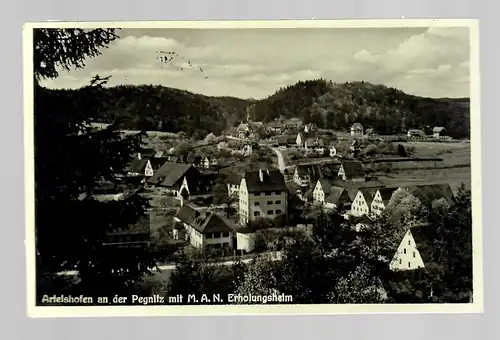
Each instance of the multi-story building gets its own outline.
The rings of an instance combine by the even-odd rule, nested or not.
[[[268,218],[273,219],[284,214],[287,218],[287,208],[288,193],[283,174],[278,170],[267,170],[261,169],[259,170],[246,172],[241,181],[239,191],[239,210],[240,224],[244,225],[251,221],[261,218]]]

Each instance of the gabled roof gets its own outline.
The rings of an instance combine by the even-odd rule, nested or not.
[[[432,262],[436,263],[439,262],[438,258],[438,254],[435,248],[432,244],[433,238],[433,231],[431,227],[423,225],[425,226],[420,226],[411,228],[410,232],[415,242],[415,244],[425,265],[427,265]]]
[[[148,148],[141,148],[138,153],[140,153],[141,157],[142,158],[153,157],[155,153],[156,153],[154,149]]]
[[[153,157],[155,158],[151,158],[150,161],[152,167],[155,171],[159,169],[164,164],[167,162],[167,158],[165,157]]]
[[[439,133],[443,131],[443,130],[447,130],[443,127],[434,127],[433,130],[433,132],[435,132]]]
[[[361,124],[359,123],[355,123],[351,126],[351,130],[363,130],[363,128]]]
[[[169,162],[165,162],[148,181],[149,183],[166,186],[167,187],[172,187],[180,181],[182,181],[182,179],[188,171],[199,174],[199,171],[190,164],[177,163]]]
[[[134,159],[130,164],[128,168],[127,167],[128,172],[133,173],[143,173],[147,164],[148,160],[149,159]]]
[[[242,123],[238,126],[237,131],[245,131],[249,130],[249,125],[245,123]]]
[[[201,233],[218,232],[229,232],[233,230],[230,226],[231,225],[229,221],[221,216],[215,213],[211,212],[202,213],[197,217],[194,220],[193,224],[191,225],[193,228]]]
[[[287,135],[281,135],[277,137],[277,141],[278,143],[282,143],[284,144],[289,143],[291,144],[296,142],[296,138],[295,136]]]
[[[227,181],[227,183],[230,184],[236,185],[240,185],[242,177],[243,176],[233,173],[232,173],[228,176]]]
[[[455,197],[451,188],[448,184],[429,184],[425,185],[420,185],[409,187],[407,188],[409,193],[418,198],[421,202],[425,204],[429,204],[436,200],[443,198],[451,205],[454,204]]]
[[[191,194],[197,195],[206,194],[211,192],[214,184],[216,182],[217,174],[215,173],[201,173],[197,176],[191,177],[187,176],[187,180],[189,189]]]
[[[278,191],[283,191],[287,190],[283,174],[278,170],[271,169],[273,170],[261,170],[263,174],[263,181],[261,181],[260,176],[260,171],[252,171],[246,172],[244,176],[248,192],[255,192]]]
[[[314,146],[312,145],[316,144],[316,139],[314,138],[307,138],[305,142],[308,146]]]
[[[398,190],[398,187],[383,187],[378,190],[380,194],[382,200],[385,206],[386,205],[387,205],[392,197],[393,193],[397,190]]]
[[[363,166],[362,162],[358,161],[342,161],[341,164],[344,170],[345,175],[347,178],[351,178],[364,177],[365,175]]]
[[[297,164],[296,169],[300,177],[301,177],[309,175],[309,176],[313,181],[323,177],[322,174],[322,170],[320,165],[318,164],[312,164],[308,165],[302,164],[304,165],[298,165]]]
[[[168,153],[164,150],[161,150],[157,151],[154,155],[155,158],[159,158],[163,157]]]
[[[366,135],[374,133],[376,131],[372,128],[369,128],[365,130],[365,134],[368,134]]]
[[[179,219],[181,221],[189,225],[192,225],[197,217],[200,215],[200,212],[193,206],[187,203],[184,203],[179,209],[174,216],[175,217]]]
[[[344,188],[332,186],[331,188],[330,186],[329,194],[325,197],[325,201],[329,203],[337,204],[342,203],[346,203],[351,201],[348,191]]]
[[[370,206],[375,196],[378,189],[379,188],[361,188],[358,190],[362,193],[365,200],[368,206]]]

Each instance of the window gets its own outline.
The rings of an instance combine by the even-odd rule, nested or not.
[[[207,233],[205,236],[205,238],[209,239],[213,238],[213,237],[212,233]]]
[[[223,232],[222,236],[225,237],[229,237],[229,232]]]
[[[406,248],[404,248],[404,254],[406,254]]]
[[[411,266],[411,263],[409,261],[408,263],[408,268],[412,267]]]
[[[274,193],[277,195],[280,195],[282,193],[278,191]]]
[[[219,232],[215,232],[213,234],[215,239],[216,238],[220,238],[221,237],[221,233]]]
[[[281,214],[281,210],[276,210],[275,213],[277,214]]]
[[[276,203],[274,204],[281,204],[281,201],[279,200],[274,202]]]
[[[399,259],[399,264],[402,264],[402,259]]]
[[[268,210],[267,213],[269,215],[273,215],[273,210]]]
[[[273,203],[273,201],[267,201],[268,206],[269,205],[272,205]]]
[[[254,212],[254,216],[260,216],[260,212],[259,211],[255,211],[257,212]]]
[[[254,206],[259,206],[260,204],[260,202],[256,202],[255,201]]]
[[[414,251],[413,253],[413,258],[417,257],[416,256],[416,253]]]
[[[266,192],[265,195],[267,196],[271,195],[271,192]]]
[[[411,245],[411,240],[408,240],[408,245]]]

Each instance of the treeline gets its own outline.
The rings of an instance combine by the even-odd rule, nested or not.
[[[411,128],[421,128],[428,131],[435,126],[444,126],[451,136],[458,138],[470,137],[469,99],[437,99],[412,96],[394,88],[362,82],[354,82],[338,84],[322,79],[299,82],[281,89],[274,94],[262,100],[249,100],[230,97],[210,97],[182,90],[159,86],[145,85],[138,86],[126,85],[103,88],[105,100],[104,109],[99,115],[99,120],[106,123],[120,119],[122,128],[137,130],[156,130],[176,133],[182,131],[188,136],[193,136],[201,139],[210,132],[218,134],[246,119],[248,113],[253,121],[269,121],[281,117],[298,117],[303,119],[305,123],[316,123],[319,127],[338,130],[348,130],[354,122],[359,122],[366,128],[373,128],[380,134],[391,134],[404,133]],[[79,90],[50,90],[56,92],[63,91],[65,95],[80,102],[83,91]]]
[[[364,128],[374,128],[379,134],[391,134],[404,133],[411,128],[423,128],[441,126],[445,127],[451,136],[459,138],[468,137],[470,133],[469,99],[465,98],[455,99],[446,98],[440,99],[427,98],[409,95],[397,89],[365,82],[350,82],[338,84],[322,79],[317,80],[301,81],[294,85],[283,88],[265,99],[255,103],[254,119],[268,121],[272,120],[281,116],[302,118],[305,123],[314,123],[323,128],[342,130],[348,130],[355,121],[362,124]]]
[[[241,120],[246,114],[247,101],[241,99],[228,97],[209,97],[181,90],[161,86],[143,85],[139,86],[123,85],[121,86],[102,88],[103,108],[96,117],[99,122],[109,123],[120,120],[119,126],[125,129],[138,130],[151,130],[177,133],[182,131],[188,136],[192,136],[201,139],[211,132],[219,135],[223,130]],[[85,90],[81,89],[75,90],[46,90],[54,93],[54,95],[62,94],[71,101],[84,101]]]

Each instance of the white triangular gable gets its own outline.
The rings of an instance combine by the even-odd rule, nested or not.
[[[405,234],[389,266],[391,270],[396,271],[414,270],[420,268],[424,268],[425,266],[418,250],[414,239],[410,229],[405,233]]]

